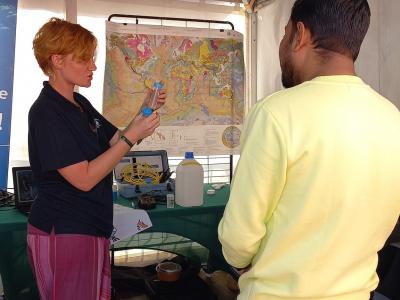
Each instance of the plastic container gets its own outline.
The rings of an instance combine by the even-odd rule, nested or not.
[[[155,105],[157,101],[159,93],[159,90],[163,88],[163,83],[161,82],[155,82],[153,85],[154,90],[153,97],[150,101],[149,107],[144,107],[142,110],[142,114],[144,117],[148,117],[153,113]],[[137,141],[137,145],[139,145],[142,141],[144,139],[141,139]]]
[[[174,194],[169,194],[171,193],[167,194],[166,195],[166,200],[167,204],[166,207],[169,208],[174,208],[175,198]]]
[[[175,189],[175,203],[181,206],[187,207],[194,206],[201,206],[203,203],[203,193],[204,173],[203,168],[200,163],[195,160],[192,152],[185,152],[185,159],[181,161],[178,165],[176,170]]]
[[[118,198],[118,188],[117,184],[113,184],[112,187],[113,202],[114,200],[115,202]]]
[[[163,87],[163,83],[161,82],[154,82],[153,86],[154,90],[152,99],[150,100],[149,107],[144,107],[142,111],[143,115],[146,117],[150,116],[153,112],[156,105],[158,96],[159,94],[159,89],[160,91]]]
[[[182,268],[179,264],[172,262],[164,262],[160,263],[156,266],[157,276],[160,281],[169,282],[174,282],[178,280],[181,275]]]

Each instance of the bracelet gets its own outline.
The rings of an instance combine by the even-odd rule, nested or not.
[[[132,142],[125,136],[123,135],[121,135],[120,138],[122,140],[127,144],[130,146],[131,149],[133,146]]]

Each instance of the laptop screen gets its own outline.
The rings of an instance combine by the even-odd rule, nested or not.
[[[14,189],[16,208],[26,207],[30,207],[36,198],[38,193],[36,186],[34,184],[33,177],[33,173],[31,167],[13,167],[12,169]]]

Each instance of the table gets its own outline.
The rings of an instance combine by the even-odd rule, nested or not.
[[[205,185],[204,198],[204,202],[203,206],[187,208],[176,205],[173,209],[168,208],[164,205],[160,206],[158,205],[156,209],[147,211],[154,225],[142,235],[138,235],[130,239],[119,242],[114,246],[117,248],[150,248],[155,249],[161,243],[150,243],[143,235],[151,236],[148,232],[159,232],[175,234],[196,242],[208,249],[213,256],[218,260],[225,261],[222,255],[221,246],[218,240],[217,231],[217,227],[223,213],[229,194],[229,186],[217,191],[216,195],[207,195],[206,190],[210,188],[209,185]],[[119,198],[115,203],[126,206],[131,206],[131,202],[123,198]],[[161,244],[165,245],[167,241],[164,239]],[[155,237],[159,239],[163,239],[159,236]],[[165,246],[162,250],[168,250]],[[169,241],[173,243],[178,241]]]
[[[15,209],[9,209],[3,208],[0,212],[0,239],[1,243],[0,250],[0,274],[2,279],[5,298],[12,300],[39,299],[35,282],[27,258],[26,241],[27,217]]]
[[[149,239],[140,239],[139,236],[153,232],[165,232],[175,234],[189,239],[200,244],[208,249],[215,265],[223,267],[226,263],[222,255],[221,245],[218,240],[217,229],[218,223],[222,216],[227,201],[229,196],[229,187],[225,186],[214,195],[208,195],[204,192],[204,205],[197,207],[192,207],[186,208],[175,205],[175,208],[166,208],[165,205],[157,205],[156,209],[148,211],[150,217],[153,224],[151,228],[137,235],[133,238],[119,242],[115,246],[116,249],[125,248],[158,248],[159,244],[151,243]],[[26,216],[14,209],[9,209],[5,210],[0,210],[0,239],[2,242],[0,249],[0,273],[2,278],[6,300],[16,300],[39,299],[37,290],[31,270],[28,263],[26,252],[26,224],[27,220]],[[115,203],[130,206],[131,202],[120,197]],[[211,187],[207,183],[204,187],[205,191]]]

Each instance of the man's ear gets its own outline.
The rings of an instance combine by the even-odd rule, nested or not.
[[[310,30],[306,28],[303,22],[297,22],[295,35],[293,39],[292,46],[293,51],[297,51],[310,44],[312,44],[311,35]]]
[[[61,69],[63,66],[64,60],[64,56],[62,55],[57,54],[53,54],[52,56],[51,54],[51,60],[52,64],[55,69]]]

